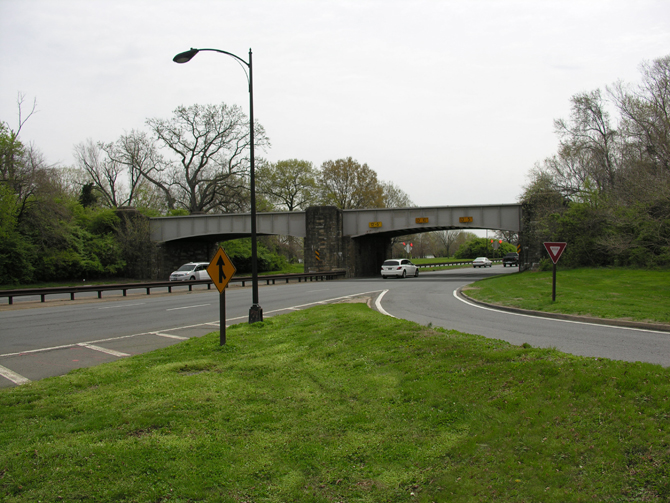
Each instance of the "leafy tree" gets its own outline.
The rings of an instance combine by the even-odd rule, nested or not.
[[[376,172],[364,164],[362,165],[350,157],[333,161],[327,161],[322,164],[319,180],[319,186],[321,191],[320,200],[321,204],[335,206],[343,210],[350,209],[375,208],[384,207],[383,188],[378,181]]]
[[[8,185],[0,183],[0,284],[13,284],[30,283],[33,278],[35,257],[35,246],[18,231],[17,211],[18,205],[16,196]]]
[[[492,257],[494,256],[499,257],[503,256],[507,253],[516,252],[516,247],[508,243],[500,243],[498,249],[494,250],[490,239],[485,238],[473,237],[464,243],[455,254],[455,258],[462,259],[473,259],[482,256]]]
[[[79,202],[84,208],[89,207],[95,206],[98,201],[98,197],[95,193],[95,185],[92,181],[82,186],[81,193],[79,197]]]
[[[257,193],[266,197],[275,207],[290,211],[303,210],[315,203],[317,196],[317,173],[311,162],[297,159],[290,159],[271,164],[264,163],[256,171],[256,181]]]
[[[251,242],[250,238],[240,239],[227,241],[221,244],[234,265],[238,273],[251,274]],[[257,255],[258,271],[263,272],[281,270],[287,263],[286,258],[271,251],[259,240],[257,248]]]
[[[249,123],[239,106],[222,105],[195,105],[188,107],[181,106],[175,109],[170,119],[153,118],[146,121],[156,140],[166,154],[156,166],[151,165],[151,169],[139,168],[142,174],[164,193],[169,209],[183,208],[192,213],[205,213],[213,210],[226,211],[238,211],[246,208],[248,199],[249,149]],[[269,143],[262,125],[255,123],[254,136],[257,147],[266,147]]]

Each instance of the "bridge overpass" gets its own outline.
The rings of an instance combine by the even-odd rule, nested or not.
[[[306,211],[257,213],[257,234],[291,236],[304,238],[305,270],[318,272],[340,269],[346,270],[349,277],[376,276],[383,261],[391,255],[391,237],[425,232],[458,229],[486,229],[522,232],[521,204],[503,205],[448,206],[346,210],[328,206],[309,207]],[[151,218],[152,239],[162,245],[162,259],[159,266],[159,279],[187,261],[210,261],[218,242],[251,236],[251,214],[205,214],[176,217]]]

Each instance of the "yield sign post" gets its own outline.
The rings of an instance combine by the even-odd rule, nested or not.
[[[545,242],[543,243],[553,263],[553,272],[552,295],[552,302],[554,302],[556,297],[556,265],[567,245],[567,242]]]
[[[225,290],[226,286],[236,271],[236,269],[221,246],[219,248],[214,257],[207,268],[207,272],[220,293],[220,345],[225,345],[226,341],[225,295]]]

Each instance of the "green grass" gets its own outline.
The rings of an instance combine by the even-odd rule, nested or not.
[[[527,501],[558,502],[585,501],[669,501],[670,490],[670,370],[654,365],[569,356],[554,350],[524,347],[386,317],[360,304],[322,306],[227,329],[229,345],[218,347],[218,332],[167,348],[0,392],[0,500],[7,503],[44,501],[151,502],[336,502]]]
[[[562,270],[559,265],[557,272],[556,301],[552,303],[552,272],[525,272],[496,277],[474,283],[473,288],[466,290],[467,295],[482,301],[527,309],[604,318],[666,323],[670,323],[670,270],[648,270],[617,268],[585,269]]]

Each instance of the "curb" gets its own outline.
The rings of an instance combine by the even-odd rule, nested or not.
[[[463,287],[457,289],[457,295],[475,304],[497,310],[545,318],[584,322],[601,325],[651,330],[670,333],[670,325],[666,324],[637,322],[633,321],[599,318],[584,316],[564,314],[522,309],[483,302],[472,298],[462,291]]]

